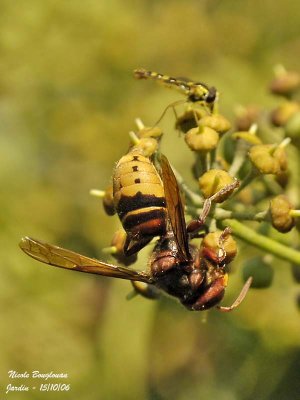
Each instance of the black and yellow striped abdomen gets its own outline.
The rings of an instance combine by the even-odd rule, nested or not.
[[[113,194],[115,207],[124,228],[128,234],[136,240],[145,237],[151,237],[163,235],[166,230],[166,208],[163,185],[160,176],[151,161],[147,158],[138,153],[132,152],[122,157],[117,164],[114,172],[113,183]]]
[[[143,68],[139,68],[134,70],[134,74],[135,78],[140,79],[151,79],[156,81],[162,84],[167,87],[176,89],[183,94],[187,96],[188,101],[195,103],[199,102],[200,103],[213,104],[215,101],[217,96],[217,92],[216,88],[209,86],[202,82],[196,82],[188,79],[182,78],[176,78],[166,75],[152,71],[149,71]]]

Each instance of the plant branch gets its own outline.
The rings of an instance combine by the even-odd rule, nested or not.
[[[216,208],[214,215],[214,217],[218,220],[231,219],[244,220],[259,221],[257,222],[267,221],[268,219],[268,215],[269,215],[268,211],[269,210],[256,213],[249,211],[245,211],[239,212],[227,210],[220,208]]]
[[[232,219],[227,219],[221,222],[223,227],[229,227],[233,229],[233,234],[237,237],[254,246],[258,248],[274,255],[284,260],[295,264],[300,265],[300,252],[284,245],[276,241],[265,236],[261,235],[257,233],[252,229],[237,221]]]

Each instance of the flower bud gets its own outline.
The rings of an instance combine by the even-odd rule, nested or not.
[[[286,172],[288,168],[288,163],[286,151],[284,147],[278,146],[274,151],[274,153],[273,154],[275,159],[278,160],[280,168],[280,173],[282,172]]]
[[[160,297],[160,293],[159,289],[154,286],[155,285],[150,285],[146,283],[137,281],[131,281],[133,287],[134,287],[136,294],[139,294],[148,299],[157,299]]]
[[[144,137],[146,138],[141,138],[138,144],[131,148],[130,152],[137,152],[141,154],[146,157],[150,157],[157,151],[158,147],[158,143],[156,139],[149,137]]]
[[[159,139],[163,134],[162,129],[157,126],[153,126],[155,127],[145,127],[141,128],[138,132],[138,136],[141,138],[152,138]]]
[[[205,126],[215,130],[217,132],[221,135],[225,133],[231,128],[231,124],[225,117],[220,114],[210,114],[212,115],[207,115],[200,119],[199,126]]]
[[[300,111],[297,111],[290,117],[285,126],[285,131],[287,136],[292,138],[300,136]]]
[[[205,152],[210,151],[216,148],[219,141],[219,134],[214,130],[208,127],[198,127],[190,129],[185,136],[185,141],[192,151]]]
[[[102,199],[102,202],[104,210],[105,210],[106,214],[111,216],[115,214],[116,212],[114,205],[113,194],[113,188],[114,187],[110,186],[105,190],[105,193]]]
[[[280,232],[283,233],[289,232],[293,228],[295,224],[294,218],[290,216],[290,212],[293,208],[293,206],[285,195],[278,195],[271,200],[269,209],[272,223],[273,227]]]
[[[134,254],[130,256],[125,256],[124,251],[124,246],[126,239],[127,235],[125,231],[122,229],[120,229],[115,232],[110,245],[115,247],[115,251],[111,254],[118,262],[128,266],[136,262],[137,258],[137,254]]]
[[[287,186],[289,182],[290,175],[288,171],[283,171],[276,175],[275,179],[277,183],[281,186],[281,188],[285,189]]]
[[[260,115],[260,111],[258,107],[253,105],[251,105],[245,108],[238,107],[240,108],[237,111],[237,117],[235,125],[236,125],[236,129],[239,131],[248,131],[252,125],[258,121]]]
[[[229,175],[227,171],[216,169],[211,169],[203,174],[199,179],[199,183],[200,189],[204,197],[207,198],[224,189],[235,181],[234,178]],[[220,203],[226,200],[230,195],[233,192],[234,188],[230,188],[229,190],[224,192],[218,198],[213,201]]]
[[[300,77],[299,73],[292,71],[287,71],[283,73],[282,73],[278,76],[272,81],[270,86],[270,90],[273,94],[280,95],[288,97],[295,92],[300,88]]]
[[[254,277],[251,285],[252,288],[267,288],[271,286],[273,279],[274,271],[270,264],[265,262],[262,257],[258,256],[253,258],[246,261],[243,266],[243,280],[246,281],[250,277]]]
[[[282,104],[272,111],[270,118],[273,125],[278,127],[283,126],[285,126],[288,121],[295,113],[299,111],[300,105],[299,107],[299,103],[290,101]]]
[[[270,144],[263,144],[261,145],[256,145],[251,147],[249,151],[249,157],[251,161],[258,170],[263,174],[274,174],[276,175],[283,171],[287,170],[287,160],[285,150],[284,148],[279,146],[275,147],[274,145]]]
[[[241,203],[246,206],[253,206],[254,203],[255,205],[255,190],[248,186],[247,186],[237,194],[237,201]]]
[[[231,234],[224,235],[224,231],[217,231],[206,234],[203,239],[200,246],[200,252],[203,257],[208,258],[218,264],[219,260],[226,264],[230,263],[233,260],[237,253],[237,245]]]
[[[189,130],[198,126],[198,121],[205,115],[206,115],[204,110],[190,110],[192,109],[185,111],[182,115],[178,117],[176,121],[175,128],[181,132],[184,133],[188,132]]]

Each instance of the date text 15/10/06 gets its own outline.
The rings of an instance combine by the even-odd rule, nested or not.
[[[69,385],[71,384],[59,383],[48,383],[44,384],[40,384],[39,388],[37,389],[40,391],[69,391],[71,386]],[[8,384],[6,388],[6,395],[10,392],[16,392],[18,391],[27,392],[31,390],[35,390],[38,388],[34,387],[30,387],[25,385],[15,386],[11,384]]]

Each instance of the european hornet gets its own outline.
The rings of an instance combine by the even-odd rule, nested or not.
[[[165,215],[165,220],[159,226],[167,226],[166,232],[161,230],[160,238],[155,246],[149,261],[149,270],[139,271],[130,268],[113,265],[34,239],[26,237],[21,240],[20,247],[28,255],[41,262],[57,267],[83,272],[146,283],[155,287],[178,299],[188,310],[204,310],[212,307],[219,303],[223,297],[227,284],[228,276],[225,269],[226,253],[224,249],[224,242],[229,231],[224,231],[220,240],[220,248],[216,252],[200,250],[189,244],[189,234],[186,227],[184,215],[184,208],[176,178],[166,157],[161,155],[161,177],[163,185],[166,206],[159,204],[163,211],[158,217],[159,222]],[[249,278],[234,303],[230,307],[217,306],[220,311],[230,311],[238,306],[244,298],[253,280]],[[201,218],[194,223],[189,225],[189,231],[198,230],[202,222]],[[136,159],[131,162],[141,162]],[[157,221],[154,217],[152,222]]]

